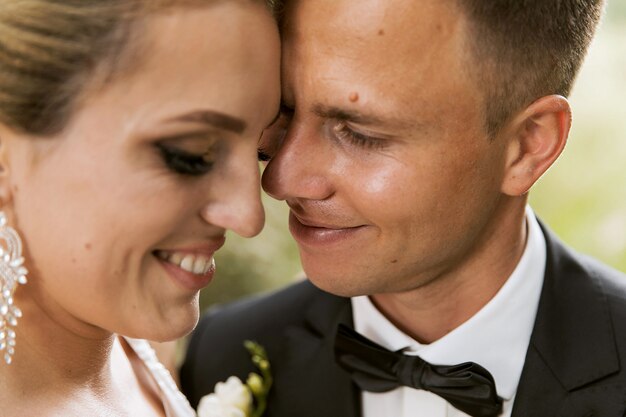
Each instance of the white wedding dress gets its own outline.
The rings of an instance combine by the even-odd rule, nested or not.
[[[145,365],[147,369],[159,388],[159,394],[165,410],[167,417],[197,417],[195,412],[184,395],[180,392],[168,370],[161,364],[152,348],[147,341],[143,340],[124,337],[126,341]]]

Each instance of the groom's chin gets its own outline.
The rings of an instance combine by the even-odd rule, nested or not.
[[[310,250],[306,248],[300,247],[300,257],[302,268],[307,278],[318,288],[328,293],[343,297],[351,297],[375,294],[381,292],[386,292],[386,287],[393,286],[395,279],[389,272],[390,267],[382,266],[380,261],[374,260],[364,252],[353,251],[347,255],[343,252],[328,250]]]
[[[335,275],[331,273],[327,273],[314,270],[310,270],[310,272],[305,269],[305,273],[308,280],[319,289],[328,293],[342,297],[352,297],[364,295],[370,295],[372,290],[374,292],[374,285],[369,285],[357,277],[344,275]]]

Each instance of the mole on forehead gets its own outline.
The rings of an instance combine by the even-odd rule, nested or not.
[[[357,92],[351,92],[349,96],[349,101],[355,103],[353,102],[357,102],[359,99],[359,93]]]

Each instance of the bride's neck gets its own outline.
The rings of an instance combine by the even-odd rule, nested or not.
[[[150,385],[149,376],[143,377],[149,382],[141,383],[131,361],[137,360],[130,348],[115,335],[77,319],[67,312],[34,297],[29,297],[24,290],[15,301],[24,313],[18,324],[16,351],[11,365],[0,363],[0,390],[3,400],[2,409],[10,415],[23,415],[27,409],[29,415],[57,415],[72,416],[95,415],[123,415],[144,416],[165,415],[157,393],[158,388]]]
[[[64,387],[71,391],[71,386],[82,387],[91,387],[95,390],[105,393],[112,384],[112,368],[111,364],[115,335],[80,322],[59,308],[48,305],[42,305],[27,295],[19,297],[17,293],[15,303],[23,310],[23,316],[19,321],[16,331],[17,335],[15,354],[11,365],[0,364],[0,374],[5,382],[5,389],[17,390],[21,393],[24,389],[32,395],[34,391],[58,391]]]

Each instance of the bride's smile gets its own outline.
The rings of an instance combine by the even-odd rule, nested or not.
[[[215,262],[212,254],[223,245],[225,238],[221,237],[211,243],[198,246],[194,249],[180,250],[172,251],[158,250],[154,252],[156,257],[162,262],[163,267],[173,279],[189,290],[196,292],[210,283],[215,272]]]

